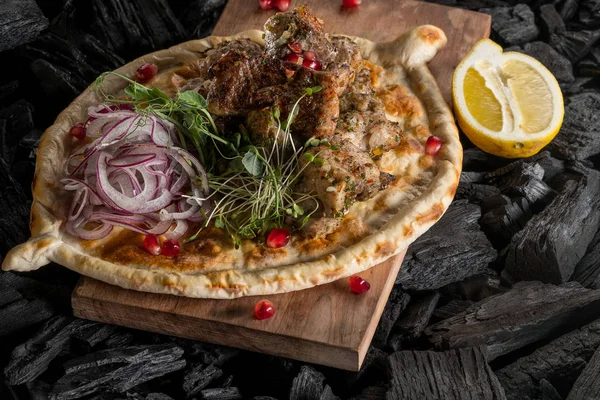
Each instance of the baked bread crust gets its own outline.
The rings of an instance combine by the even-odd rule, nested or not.
[[[88,107],[102,102],[100,95],[90,87],[69,105],[43,135],[38,149],[31,216],[31,239],[8,252],[1,267],[5,270],[28,271],[55,262],[87,276],[129,289],[202,298],[226,298],[287,292],[313,287],[361,272],[401,252],[440,218],[452,200],[458,185],[462,163],[462,151],[454,118],[433,77],[426,65],[446,43],[444,32],[429,24],[410,30],[391,42],[375,43],[365,39],[349,37],[357,43],[363,58],[384,68],[379,84],[378,94],[383,100],[389,115],[403,126],[404,134],[399,146],[384,153],[377,162],[381,171],[396,174],[397,180],[370,200],[353,204],[338,230],[324,239],[294,239],[283,249],[270,249],[249,241],[236,250],[217,229],[208,229],[202,240],[192,242],[179,257],[153,257],[141,250],[141,235],[117,229],[102,240],[84,241],[70,236],[62,228],[69,198],[58,182],[65,176],[65,164],[78,142],[67,134],[71,126],[86,119]],[[144,63],[157,63],[161,75],[157,79],[157,85],[173,71],[185,63],[196,59],[221,42],[237,38],[248,38],[263,45],[262,31],[252,30],[228,37],[212,37],[187,42],[143,56],[116,70],[120,74],[133,77],[137,68]],[[424,152],[425,142],[430,135],[438,136],[444,143],[440,153],[433,158]],[[118,93],[126,87],[126,82],[109,75],[102,88],[107,93]]]

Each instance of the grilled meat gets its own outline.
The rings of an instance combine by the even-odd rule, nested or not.
[[[331,217],[340,217],[344,215],[352,204],[357,201],[364,201],[377,193],[380,186],[380,171],[366,152],[361,151],[351,144],[347,143],[337,147],[325,145],[309,148],[306,153],[312,155],[316,160],[310,161],[306,158],[302,161],[305,165],[302,175],[301,189],[316,193],[323,206],[324,214]]]

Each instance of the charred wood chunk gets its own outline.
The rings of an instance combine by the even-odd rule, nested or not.
[[[539,30],[535,23],[535,15],[529,6],[525,4],[519,4],[513,7],[497,7],[489,9],[482,9],[479,11],[492,15],[492,29],[495,35],[502,41],[505,46],[518,45],[533,41],[539,36]]]
[[[553,335],[562,330],[566,330],[600,317],[600,292],[583,288],[577,283],[571,282],[558,286],[536,282],[519,282],[510,291],[490,297],[474,305],[459,315],[429,326],[425,331],[431,343],[437,348],[443,349],[482,345],[486,347],[488,356],[492,359]]]
[[[583,400],[597,398],[600,393],[600,381],[598,378],[600,375],[600,346],[591,358],[581,374],[577,379],[573,387],[566,400]]]
[[[483,199],[481,206],[483,215],[487,214],[489,212],[501,207],[509,205],[513,202],[511,200],[508,196],[501,194],[497,194]],[[480,219],[480,223],[482,222]]]
[[[12,164],[17,146],[19,142],[33,127],[33,106],[28,102],[24,100],[19,100],[8,107],[0,110],[0,120],[5,120],[6,125],[0,138],[0,156],[8,165]]]
[[[242,395],[237,387],[230,387],[226,388],[220,388],[206,389],[200,392],[200,399],[205,400],[235,400],[242,399]]]
[[[559,133],[551,143],[550,146],[552,153],[560,157],[568,159],[582,160],[594,155],[600,153],[600,113],[597,112],[600,108],[600,94],[591,92],[588,92],[572,96],[567,99],[565,109],[565,119]]]
[[[559,195],[540,213],[534,216],[521,231],[514,236],[508,250],[505,265],[506,270],[514,277],[521,280],[538,280],[551,283],[562,283],[569,279],[577,264],[584,255],[587,248],[599,226],[600,216],[600,172],[585,167],[581,167],[582,174],[579,180],[568,181]]]
[[[409,247],[401,269],[396,280],[404,290],[434,290],[453,282],[460,281],[468,277],[485,271],[490,263],[496,259],[497,253],[485,235],[480,229],[478,221],[481,216],[480,208],[476,205],[471,204],[466,200],[458,200],[453,202],[442,218],[428,231]]]
[[[469,171],[463,171],[461,172],[460,181],[462,183],[481,183],[483,180],[485,175],[483,172]]]
[[[562,33],[566,31],[566,27],[563,19],[556,9],[554,4],[545,4],[540,7],[539,12],[540,20],[540,24],[544,40],[548,40],[550,35],[554,33]]]
[[[462,348],[443,352],[423,351],[400,351],[389,356],[389,373],[391,387],[386,395],[386,399],[404,399],[408,400],[437,399],[454,399],[459,396],[462,400],[477,399],[502,400],[507,399],[496,377],[487,363],[485,353],[477,348]]]
[[[48,27],[48,21],[39,8],[34,0],[4,0],[0,5],[0,52],[6,50],[13,48],[33,40],[42,31]]]
[[[439,320],[444,320],[453,317],[462,313],[472,306],[475,302],[468,300],[452,299],[446,304],[435,309],[433,313],[433,317]]]
[[[75,399],[101,391],[107,392],[122,393],[137,385],[178,370],[184,368],[186,364],[185,360],[180,358],[183,354],[183,349],[173,344],[160,344],[162,345],[135,346],[119,349],[104,350],[75,359],[69,360],[65,365],[66,374],[56,382],[51,395],[51,399]]]
[[[596,234],[588,247],[586,254],[577,265],[570,280],[580,282],[584,287],[594,289],[600,289],[600,229]]]
[[[547,68],[548,68],[560,83],[572,83],[575,79],[573,72],[573,68],[570,61],[547,44],[539,41],[537,42],[528,43],[524,45],[523,52],[535,58],[543,64]],[[553,7],[551,4],[547,6]]]
[[[145,400],[173,400],[172,397],[162,393],[151,393],[146,396]]]
[[[43,59],[38,59],[31,63],[30,67],[36,79],[40,84],[43,94],[49,98],[51,98],[58,104],[67,104],[75,98],[80,92],[86,88],[87,84],[84,80],[75,76],[70,72]]]
[[[563,400],[563,398],[557,391],[551,383],[545,379],[541,379],[540,384],[541,400]]]
[[[91,4],[92,17],[89,32],[95,35],[102,43],[106,43],[110,49],[120,54],[133,53],[133,55],[146,53],[149,51],[167,47],[180,41],[185,35],[183,27],[174,15],[166,0],[136,0],[132,1],[114,0],[110,2],[98,0],[93,0]]]
[[[355,397],[353,397],[349,400],[378,400],[385,399],[385,396],[388,389],[384,386],[370,386],[364,389],[363,389],[361,393]]]
[[[80,344],[84,345],[86,351],[88,351],[111,336],[111,335],[117,331],[118,327],[114,325],[107,324],[101,323],[93,323],[84,329],[74,335],[74,339]]]
[[[600,319],[562,336],[537,349],[532,353],[519,359],[513,363],[506,366],[496,372],[499,380],[505,390],[508,400],[523,400],[540,397],[541,381],[546,380],[551,383],[563,397],[567,395],[575,381],[600,344]]]
[[[200,364],[195,366],[185,373],[183,383],[183,388],[187,398],[193,397],[212,382],[218,379],[223,375],[223,371],[213,364],[208,365],[208,366]]]
[[[438,302],[440,297],[439,293],[435,292],[417,298],[413,297],[413,301],[410,302],[407,309],[398,320],[394,326],[394,330],[400,333],[405,340],[412,341],[418,338],[424,330],[428,323]]]
[[[510,241],[513,236],[524,228],[533,215],[528,201],[524,198],[521,198],[504,206],[501,206],[490,211],[483,215],[480,221],[483,230],[496,248],[504,248]]]
[[[310,400],[319,399],[324,389],[324,381],[325,379],[324,375],[307,365],[303,365],[300,370],[300,373],[294,378],[290,394],[290,400]]]
[[[600,77],[600,49],[594,47],[588,55],[577,64],[576,70],[577,74],[586,77]]]
[[[580,24],[587,28],[592,29],[596,29],[600,28],[600,2],[597,0],[584,0],[580,2],[578,13],[578,20]]]
[[[22,299],[0,308],[0,337],[15,333],[23,329],[48,319],[54,315],[54,310],[51,304],[46,299],[34,299],[30,301]]]
[[[544,171],[543,179],[547,183],[549,183],[555,179],[559,175],[563,173],[565,169],[565,161],[552,157],[550,151],[544,151],[535,156],[536,163],[541,166]]]
[[[180,11],[176,11],[179,20],[182,21],[183,25],[187,31],[187,37],[202,38],[210,35],[228,0],[215,0],[211,1],[195,0],[186,2],[186,7]],[[176,7],[174,3],[172,7]]]
[[[473,203],[478,205],[482,205],[485,200],[496,195],[500,194],[500,190],[496,187],[491,185],[476,183],[472,183],[465,181],[461,180],[458,187],[456,194],[456,199],[466,199]]]
[[[580,31],[569,31],[562,33],[557,33],[550,35],[550,39],[549,44],[557,51],[568,59],[573,64],[584,58],[592,49],[600,38],[600,30],[588,31],[590,30],[584,30]]]
[[[563,19],[564,21],[568,21],[572,19],[576,14],[579,6],[579,0],[565,0],[560,8],[560,15]]]
[[[541,154],[528,159],[516,161],[486,175],[487,179],[501,190],[503,194],[507,195],[512,198],[519,197],[525,197],[529,203],[538,205],[542,207],[550,202],[550,201],[556,194],[554,190],[543,181],[545,174],[545,169],[536,160],[543,160],[549,156],[546,154]]]
[[[404,311],[410,300],[410,296],[402,291],[396,286],[389,299],[383,312],[378,326],[373,338],[372,344],[376,347],[382,348],[386,345],[388,337],[397,320],[402,312]]]
[[[476,275],[459,282],[452,283],[440,289],[441,293],[449,297],[460,298],[465,300],[480,301],[492,295],[505,292],[507,289],[502,287],[501,284],[500,279],[495,271],[489,270],[484,274]]]
[[[11,385],[16,385],[30,382],[46,370],[51,361],[64,349],[68,346],[70,337],[84,325],[84,321],[59,316],[54,318],[46,323],[34,336],[14,349],[10,359],[4,371],[7,382]]]
[[[7,288],[0,290],[0,309],[6,306],[23,299],[23,298],[19,292],[11,288]]]

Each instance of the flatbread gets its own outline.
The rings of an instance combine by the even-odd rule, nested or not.
[[[374,43],[365,39],[351,37],[358,45],[363,58],[385,68],[377,84],[389,118],[400,122],[405,132],[399,146],[383,154],[377,164],[382,171],[394,174],[397,178],[389,187],[367,201],[355,203],[343,220],[339,229],[325,238],[303,239],[294,236],[286,247],[274,249],[246,240],[238,250],[227,236],[216,228],[206,228],[199,240],[189,243],[177,257],[152,256],[142,249],[143,235],[116,228],[105,239],[86,241],[67,235],[62,228],[71,195],[61,188],[59,182],[65,175],[67,159],[79,143],[67,134],[71,126],[86,119],[88,107],[104,101],[97,92],[89,88],[67,107],[43,136],[38,149],[31,218],[31,240],[10,250],[1,266],[5,270],[27,271],[36,269],[52,261],[85,275],[126,288],[143,291],[203,298],[226,298],[287,292],[316,286],[361,272],[401,252],[440,218],[451,202],[457,188],[462,164],[462,150],[453,116],[426,65],[447,42],[444,32],[430,24],[412,29],[392,42]],[[185,43],[141,57],[115,71],[133,77],[138,66],[149,62],[157,64],[162,78],[185,63],[203,56],[206,51],[221,42],[236,38],[248,38],[263,45],[262,31],[252,30],[229,37],[210,37]],[[424,145],[430,134],[438,137],[444,142],[440,153],[435,157],[425,154]],[[125,88],[126,82],[110,75],[105,81],[104,92],[117,94]]]

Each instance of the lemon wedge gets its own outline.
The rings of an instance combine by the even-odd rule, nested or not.
[[[526,157],[536,154],[554,138],[559,131],[562,124],[564,113],[564,105],[561,90],[554,76],[537,60],[527,55],[515,52],[504,52],[500,46],[488,38],[479,41],[457,67],[453,75],[452,94],[455,114],[462,130],[475,145],[488,153],[509,158]]]

